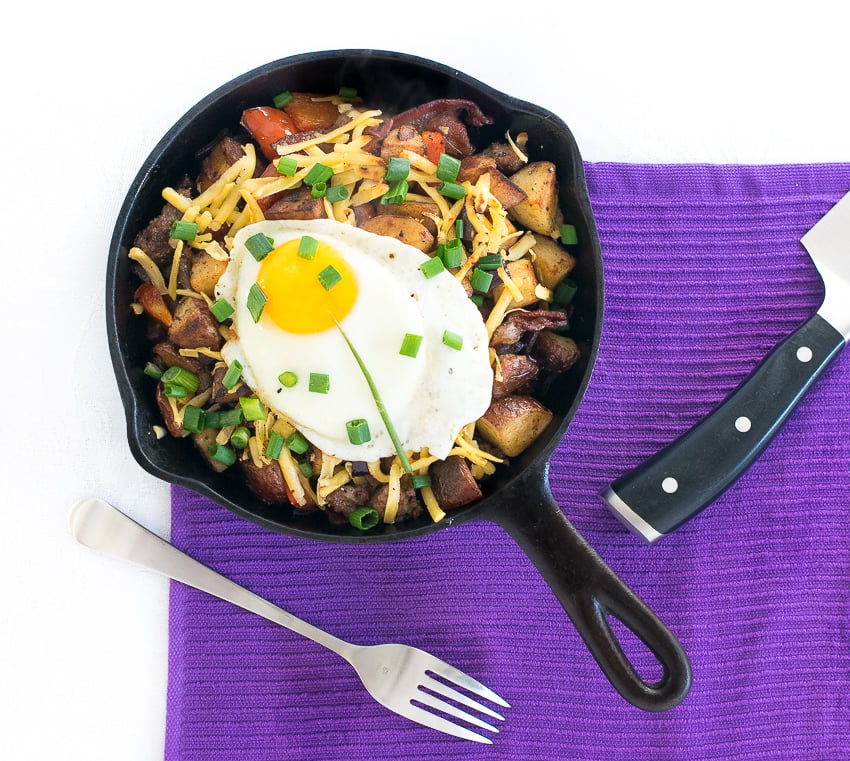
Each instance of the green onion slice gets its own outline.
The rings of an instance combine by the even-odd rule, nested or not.
[[[328,375],[320,373],[310,373],[309,377],[308,386],[309,392],[325,394],[329,393],[330,384]]]
[[[388,413],[372,376],[360,355],[338,322],[337,327],[352,353],[368,384],[377,408],[393,444],[405,473],[411,473],[412,469],[397,432]],[[354,442],[350,428],[352,422],[361,423],[366,426],[366,431],[368,435],[368,425],[364,419],[357,421],[350,421],[346,424],[349,429],[349,438],[352,443],[363,443],[369,440],[370,435],[364,441]]]
[[[321,163],[315,163],[310,169],[304,177],[304,183],[311,186],[321,182],[327,182],[334,174],[333,168]]]
[[[445,330],[442,337],[442,343],[452,349],[457,350],[461,350],[463,345],[463,340],[462,336],[454,332],[447,330]]]
[[[152,362],[147,362],[143,372],[147,376],[157,380],[161,379],[163,372],[157,365]]]
[[[231,445],[239,449],[244,449],[248,444],[250,433],[248,429],[244,426],[240,426],[235,429],[231,435],[230,440]]]
[[[297,255],[304,259],[312,260],[315,256],[318,246],[318,240],[308,235],[303,235],[300,240]]]
[[[378,511],[370,507],[360,507],[353,511],[349,517],[350,524],[355,528],[362,530],[368,530],[376,526],[380,519]]]
[[[455,234],[457,239],[462,239],[464,230],[464,221],[461,217],[455,220]]]
[[[183,409],[183,428],[192,433],[199,433],[205,429],[205,411],[197,406],[189,404]]]
[[[420,335],[406,333],[403,339],[399,353],[401,355],[413,358],[417,356],[419,350],[423,339],[424,338]]]
[[[463,251],[461,242],[457,239],[453,239],[442,245],[442,253],[441,257],[446,268],[451,268],[459,267],[462,262]]]
[[[242,422],[243,416],[241,407],[231,409],[211,411],[206,413],[206,428],[224,428],[233,425],[237,425]]]
[[[355,419],[346,422],[346,428],[350,443],[356,445],[360,445],[369,441],[371,437],[367,421],[364,419]]]
[[[341,86],[338,93],[339,97],[344,98],[353,98],[357,96],[357,89],[352,87]]]
[[[199,386],[199,378],[195,373],[178,366],[173,366],[164,371],[160,379],[166,384],[172,384],[182,387],[190,393],[194,394],[197,390]]]
[[[475,265],[480,269],[487,271],[497,270],[501,266],[503,265],[503,261],[501,255],[497,253],[492,254],[487,254],[479,258]]]
[[[290,177],[294,176],[298,168],[297,160],[290,156],[279,157],[276,163],[277,172],[281,174]]]
[[[298,464],[299,469],[305,478],[309,478],[314,475],[312,467],[309,462],[305,461],[299,461]]]
[[[284,91],[273,97],[273,104],[276,108],[280,109],[292,101],[293,97],[290,91]]]
[[[483,295],[479,294],[474,294],[469,298],[475,305],[479,307],[483,306],[484,300]]]
[[[349,194],[344,185],[335,185],[327,188],[325,195],[329,202],[334,203],[341,201],[347,198]]]
[[[269,437],[266,448],[265,453],[266,456],[272,459],[276,459],[280,456],[284,443],[284,438],[278,431],[272,431]]]
[[[291,371],[285,371],[278,376],[278,379],[283,386],[289,388],[294,387],[297,383],[298,379],[296,374]]]
[[[465,197],[466,193],[465,189],[462,185],[452,182],[443,181],[437,186],[437,190],[440,194],[453,199],[458,200]]]
[[[329,265],[317,275],[319,281],[326,291],[328,291],[338,283],[342,279],[342,275],[331,265]]]
[[[420,265],[419,269],[426,278],[429,279],[439,274],[445,270],[443,262],[438,256],[434,256]]]
[[[410,162],[408,158],[394,157],[390,157],[388,161],[387,168],[384,177],[385,181],[394,183],[402,180],[406,180],[410,171]]]
[[[209,308],[211,312],[218,322],[222,322],[231,316],[235,310],[228,300],[219,297]]]
[[[168,383],[164,385],[164,393],[166,397],[178,399],[186,398],[188,395],[187,389],[179,384]]]
[[[402,203],[406,198],[409,188],[407,180],[401,179],[394,183],[381,199],[380,203],[383,205],[398,203]]]
[[[194,222],[190,222],[182,220],[175,220],[171,227],[169,235],[170,239],[189,241],[194,240],[198,233],[198,224]]]
[[[440,156],[436,173],[437,178],[445,182],[454,183],[457,178],[460,167],[460,160],[444,152]]]
[[[324,197],[326,193],[327,189],[327,183],[324,181],[318,181],[312,186],[311,193],[311,198],[318,199]]]
[[[483,293],[487,293],[493,280],[493,274],[490,272],[486,272],[476,267],[472,271],[470,277],[470,283],[473,289],[474,290]]]
[[[264,259],[266,255],[272,251],[274,247],[273,240],[263,233],[256,233],[245,240],[245,246],[252,255],[258,261]]]
[[[578,238],[576,226],[569,224],[562,224],[560,227],[560,240],[563,245],[574,245],[578,244]]]
[[[232,390],[236,385],[238,383],[242,373],[243,367],[238,360],[234,360],[228,367],[222,379],[222,385],[228,390]]]
[[[232,449],[214,442],[207,450],[209,456],[213,459],[227,466],[231,466],[236,460],[236,454]]]
[[[286,438],[285,441],[286,446],[293,452],[297,454],[303,454],[307,452],[309,448],[309,444],[300,432],[295,431]]]
[[[250,288],[247,299],[247,308],[255,323],[259,322],[261,316],[267,301],[267,297],[258,283],[254,283]]]
[[[412,474],[411,479],[412,485],[414,489],[419,489],[423,487],[431,485],[431,480],[430,476],[426,472],[421,474]]]
[[[578,286],[573,280],[566,278],[556,287],[553,298],[556,303],[565,306],[570,305],[578,290]]]
[[[239,401],[241,409],[247,421],[257,421],[266,419],[266,413],[262,406],[261,402],[255,397],[240,397]]]

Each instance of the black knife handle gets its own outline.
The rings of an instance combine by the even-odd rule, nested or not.
[[[651,543],[674,530],[699,513],[735,482],[767,446],[814,381],[844,347],[844,337],[828,322],[816,313],[786,339],[776,346],[742,384],[703,420],[668,446],[616,481],[600,497],[628,527]]]

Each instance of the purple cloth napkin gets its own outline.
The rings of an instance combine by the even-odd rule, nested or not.
[[[442,735],[390,713],[367,696],[350,666],[320,647],[261,619],[176,583],[171,588],[166,761],[247,761],[449,759],[658,759],[846,759],[850,724],[850,357],[841,354],[756,464],[705,513],[652,548],[627,532],[596,498],[599,491],[701,418],[749,373],[770,348],[818,308],[823,287],[798,239],[850,186],[850,165],[784,166],[652,166],[589,164],[586,174],[604,253],[607,295],[603,337],[592,382],[551,466],[551,490],[569,518],[604,558],[677,635],[693,661],[692,692],[680,706],[664,714],[646,714],[623,701],[608,684],[545,583],[511,539],[493,524],[472,523],[400,543],[361,547],[319,544],[272,534],[183,489],[174,488],[172,540],[190,554],[292,612],[343,638],[362,643],[397,641],[421,647],[475,675],[513,703],[493,746],[481,746]]]

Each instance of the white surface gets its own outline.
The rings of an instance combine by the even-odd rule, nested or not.
[[[168,488],[140,470],[129,454],[106,345],[103,288],[105,261],[115,215],[137,169],[163,132],[203,95],[229,79],[267,61],[317,48],[390,48],[434,58],[506,91],[554,110],[572,127],[587,161],[786,163],[850,160],[850,100],[847,96],[846,13],[838,2],[584,3],[517,3],[501,29],[491,28],[497,5],[447,3],[449,32],[429,27],[419,3],[384,20],[371,4],[317,4],[328,25],[288,16],[285,4],[163,3],[155,0],[108,12],[106,4],[21,4],[7,14],[2,56],[4,79],[3,243],[5,404],[2,447],[5,530],[0,537],[0,565],[4,589],[0,636],[0,757],[12,761],[149,761],[162,758],[166,675],[167,582],[151,574],[78,548],[66,531],[66,511],[80,497],[97,496],[113,501],[146,526],[168,535]]]

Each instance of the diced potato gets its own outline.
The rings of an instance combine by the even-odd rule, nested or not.
[[[574,269],[576,262],[575,257],[550,238],[542,236],[535,237],[534,254],[534,270],[540,283],[551,291]]]
[[[203,293],[212,298],[214,294],[215,286],[227,267],[228,261],[216,259],[204,251],[198,251],[193,258],[190,275],[190,284],[192,289],[199,293]]]
[[[542,161],[530,163],[511,176],[510,180],[526,194],[527,198],[509,211],[511,217],[523,226],[543,235],[552,235],[557,231],[558,207],[558,189],[555,165],[550,162]]]
[[[435,218],[439,218],[440,214],[438,205],[432,201],[404,201],[400,203],[388,204],[379,206],[379,214],[409,217],[424,225],[432,235],[436,235],[436,227]]]
[[[209,427],[200,432],[192,434],[192,440],[199,452],[210,468],[217,472],[223,472],[228,466],[210,456],[209,451],[210,447],[214,444],[218,431]]]
[[[376,234],[395,238],[402,242],[409,244],[424,252],[430,251],[434,245],[434,237],[425,226],[413,218],[399,215],[386,215],[380,214],[364,222],[361,228]]]
[[[545,330],[540,332],[533,348],[533,356],[545,369],[558,374],[565,372],[572,367],[579,358],[581,353],[577,344],[573,338],[559,334],[549,330]]]
[[[216,351],[220,349],[222,340],[218,327],[218,322],[212,314],[204,301],[195,298],[187,297],[178,303],[174,313],[173,320],[168,330],[169,340],[181,348],[208,348]]]
[[[512,281],[520,291],[522,297],[518,302],[514,296],[509,308],[525,307],[535,303],[539,300],[535,290],[538,283],[532,263],[529,259],[521,259],[506,263],[506,269]],[[494,289],[494,298],[498,300],[506,286],[501,284]]]
[[[496,446],[508,457],[515,457],[525,450],[545,429],[553,417],[552,412],[534,398],[526,396],[509,395],[493,402],[483,417],[477,421],[476,429],[483,439]]]

